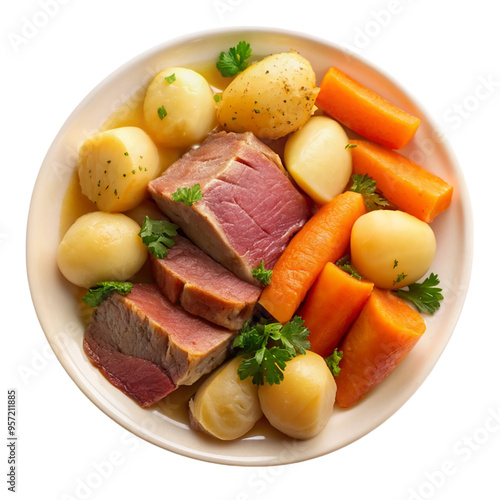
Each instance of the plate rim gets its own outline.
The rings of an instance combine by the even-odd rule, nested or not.
[[[456,179],[455,187],[459,188],[465,234],[464,241],[466,245],[465,254],[469,256],[465,266],[461,267],[466,289],[460,296],[458,306],[455,307],[455,317],[446,340],[433,355],[434,360],[424,375],[420,377],[416,386],[403,401],[399,400],[397,405],[390,405],[386,410],[385,416],[373,427],[357,437],[335,448],[318,453],[307,454],[289,461],[274,461],[272,457],[262,457],[250,460],[239,457],[209,455],[193,450],[167,446],[155,436],[134,427],[134,423],[113,406],[110,411],[110,402],[86,384],[86,377],[79,376],[82,372],[63,355],[53,337],[47,331],[48,321],[39,306],[39,296],[35,293],[37,286],[32,271],[34,264],[34,246],[30,244],[33,236],[34,212],[39,198],[42,194],[39,180],[43,174],[42,170],[51,153],[55,149],[78,114],[103,88],[132,66],[145,59],[183,44],[190,43],[200,38],[210,38],[248,33],[272,35],[276,34],[327,47],[345,54],[345,48],[329,40],[298,31],[278,28],[242,26],[236,27],[212,28],[178,36],[156,45],[138,54],[119,66],[109,74],[89,92],[83,98],[66,119],[51,144],[43,160],[35,182],[28,213],[26,233],[26,264],[30,293],[37,317],[45,336],[55,353],[56,357],[77,387],[106,415],[131,433],[163,449],[191,458],[224,465],[251,466],[280,465],[291,463],[296,463],[329,454],[361,438],[385,422],[411,398],[432,371],[447,345],[457,324],[466,299],[472,270],[473,258],[473,218],[471,202],[462,169],[448,141],[441,142],[440,145],[453,168]],[[374,63],[357,54],[349,54],[349,56],[378,73],[398,89],[423,112],[424,117],[433,130],[437,130],[436,125],[427,112],[424,106],[410,93],[401,87],[397,81]]]

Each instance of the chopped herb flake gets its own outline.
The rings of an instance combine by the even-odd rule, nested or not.
[[[398,274],[396,280],[393,280],[393,285],[395,285],[403,280],[407,277],[407,273],[406,275],[403,271],[402,273]]]
[[[174,73],[170,75],[166,77],[165,76],[165,81],[170,84],[174,82],[176,79],[175,73]]]
[[[163,104],[160,108],[158,108],[157,112],[160,119],[161,120],[162,120],[167,116],[167,112]]]

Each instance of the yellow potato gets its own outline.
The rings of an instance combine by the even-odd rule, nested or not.
[[[334,120],[325,116],[314,116],[300,129],[292,134],[287,140],[284,151],[284,158],[285,166],[299,187],[319,205],[325,204],[336,196],[343,192],[352,174],[352,161],[350,149],[345,147],[350,143],[348,137],[341,125]]]
[[[86,214],[77,219],[65,234],[59,246],[57,256],[57,264],[62,274],[72,283],[78,286],[88,288],[102,281],[123,281],[129,279],[139,271],[147,259],[147,249],[138,235],[140,228],[136,222],[122,214],[113,214],[99,211]]]
[[[290,437],[300,439],[307,439],[313,437],[321,432],[332,414],[337,390],[334,378],[322,357],[311,351],[307,351],[305,355],[298,355],[287,363],[282,383],[270,385],[266,383],[259,387],[258,395],[263,413],[273,426]]]
[[[150,137],[141,129],[137,127],[121,127],[96,134],[84,141],[79,151],[78,171],[81,189],[84,195],[94,202],[99,210],[111,212],[120,212],[132,209],[140,203],[145,197],[148,182],[160,174],[160,164],[158,152],[156,146]]]
[[[304,125],[313,113],[315,101],[319,90],[316,86],[316,76],[309,62],[296,52],[271,55],[252,65],[235,77],[224,91],[218,106],[218,121],[227,130],[237,132],[252,131],[258,138],[277,139],[297,130]]]
[[[203,140],[216,125],[215,101],[211,88],[206,80],[198,73],[190,69],[175,67],[170,67],[162,71],[154,77],[146,92],[144,103],[144,114],[147,130],[158,144],[169,147],[189,147]]]
[[[203,431],[222,440],[232,440],[240,437],[247,433],[262,416],[258,395],[258,387],[252,383],[251,378],[241,380],[237,371],[242,359],[237,357],[223,365],[208,378],[197,391],[195,395],[189,402],[190,422],[193,428]]]
[[[352,263],[362,276],[373,282],[377,287],[389,289],[396,289],[413,283],[420,279],[429,269],[435,256],[436,246],[435,235],[429,225],[413,216],[401,211],[377,210],[368,213],[360,217],[353,226],[351,236],[351,259]]]

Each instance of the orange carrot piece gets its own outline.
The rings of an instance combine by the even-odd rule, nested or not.
[[[452,201],[453,187],[437,176],[426,170],[399,153],[366,141],[352,140],[350,145],[355,146],[351,148],[353,167],[353,174],[367,174],[375,180],[378,188],[386,199],[402,210],[416,217],[425,222],[430,223],[440,213],[447,209]]]
[[[317,106],[332,117],[366,138],[393,149],[399,149],[406,145],[414,135],[420,123],[420,119],[404,111],[386,100],[350,77],[335,67],[331,67],[323,78],[316,101]]]
[[[366,210],[362,195],[352,192],[345,192],[334,198],[318,210],[292,239],[273,268],[271,283],[263,290],[259,302],[277,321],[284,323],[290,320],[304,298],[307,292],[327,262],[336,261],[343,255],[349,243],[351,230],[354,223]]]
[[[339,343],[343,336],[363,307],[371,293],[374,285],[370,281],[356,279],[331,262],[328,262],[323,269],[312,287],[298,313],[304,321],[304,326],[308,328],[310,333],[309,338],[311,350],[324,357],[330,356]]]
[[[340,407],[347,408],[352,406],[390,374],[394,369],[407,355],[425,331],[426,326],[422,317],[404,301],[398,297],[391,291],[374,288],[370,296],[358,317],[349,330],[339,348],[344,353],[339,365],[341,369],[339,374],[336,378],[337,388],[336,401]]]

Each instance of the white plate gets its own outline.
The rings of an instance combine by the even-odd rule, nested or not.
[[[174,40],[140,55],[111,74],[87,96],[69,117],[52,144],[40,169],[33,195],[29,214],[27,238],[27,258],[29,282],[35,308],[46,337],[62,365],[81,390],[104,412],[131,432],[165,449],[187,456],[216,463],[243,465],[271,465],[297,462],[330,453],[360,438],[381,424],[406,402],[429,374],[449,340],[461,311],[469,281],[472,257],[472,217],[464,180],[457,163],[420,106],[391,79],[368,63],[330,43],[307,36],[283,31],[263,29],[228,29],[201,33]],[[445,298],[441,308],[434,316],[427,318],[427,331],[412,352],[385,381],[353,408],[346,410],[336,409],[325,430],[316,438],[305,441],[294,441],[277,432],[263,432],[262,426],[256,428],[249,437],[233,442],[221,442],[190,430],[186,424],[167,417],[156,409],[142,409],[108,382],[88,361],[82,350],[83,329],[74,295],[57,269],[55,256],[59,240],[58,223],[63,197],[73,170],[78,149],[82,141],[97,130],[116,107],[145,87],[154,75],[164,67],[216,60],[220,52],[242,40],[250,42],[255,56],[295,49],[312,62],[319,82],[329,66],[336,65],[406,110],[421,117],[421,125],[414,139],[402,152],[452,184],[455,190],[451,207],[432,224],[438,243],[436,258],[431,270],[439,274]]]

